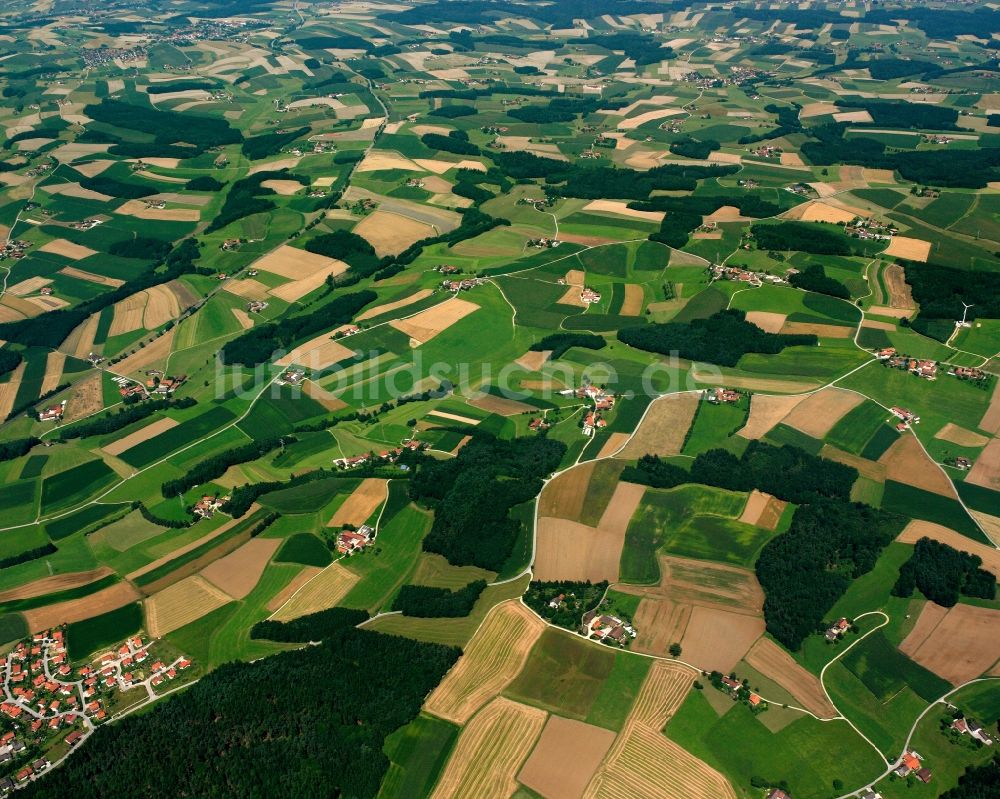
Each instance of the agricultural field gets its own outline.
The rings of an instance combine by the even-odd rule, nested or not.
[[[996,579],[1000,577],[1000,110],[992,32],[1000,29],[994,4],[674,3],[658,0],[308,4],[235,0],[74,4],[9,0],[0,22],[0,643],[61,632],[69,674],[133,635],[196,669],[150,692],[149,712],[130,713],[136,689],[71,740],[50,706],[38,716],[52,735],[33,734],[39,703],[11,692],[0,725],[26,747],[0,748],[0,790],[12,778],[30,798],[112,794],[128,783],[186,796],[316,792],[371,797],[758,799],[776,787],[799,799],[857,795],[874,783],[886,799],[943,794],[986,755],[940,730],[941,696],[990,727],[1000,720]],[[934,782],[884,778],[912,732]],[[254,737],[267,706],[274,737]],[[148,741],[171,740],[169,758]]]

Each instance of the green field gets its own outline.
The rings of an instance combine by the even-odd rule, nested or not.
[[[107,486],[117,479],[117,475],[101,460],[94,460],[45,478],[42,484],[41,501],[42,513],[45,514],[71,507],[94,493],[99,489]]]
[[[68,652],[71,660],[80,660],[99,650],[121,641],[138,631],[143,623],[142,608],[139,603],[132,603],[121,608],[81,621],[72,623],[67,626],[66,635]]]
[[[445,764],[459,733],[459,728],[454,724],[422,713],[417,718],[388,737],[384,749],[390,760],[390,766],[379,791],[378,799],[406,799],[428,795]]]
[[[297,533],[287,538],[274,557],[275,562],[283,562],[322,567],[327,565],[333,560],[328,548],[319,538],[311,533]]]

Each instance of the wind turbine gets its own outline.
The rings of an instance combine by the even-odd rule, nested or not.
[[[974,304],[967,304],[962,302],[964,308],[963,312],[963,316],[961,322],[957,325],[962,328],[969,326],[966,320],[968,308],[974,307]]]

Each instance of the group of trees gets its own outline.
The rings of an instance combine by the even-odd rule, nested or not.
[[[912,264],[903,262],[906,282],[910,285],[913,297],[920,309],[919,314],[910,324],[918,332],[937,337],[933,320],[947,320],[949,324],[941,326],[946,338],[953,332],[952,321],[961,319],[965,310],[962,302],[972,304],[967,313],[967,319],[1000,317],[1000,273],[981,271],[975,272],[975,280],[970,280],[969,272],[933,264]]]
[[[32,436],[25,438],[20,438],[8,440],[0,443],[0,462],[14,459],[22,456],[26,454],[35,446],[41,442],[41,439]]]
[[[401,612],[405,616],[430,618],[459,617],[468,616],[488,583],[484,580],[476,580],[455,591],[445,588],[407,584],[402,587],[393,602],[392,609]]]
[[[579,628],[583,614],[596,608],[607,591],[608,581],[601,581],[596,583],[572,581],[531,581],[524,597],[525,604],[546,621],[565,628],[575,630]]]
[[[224,451],[200,461],[188,469],[183,476],[164,482],[161,486],[161,492],[164,497],[175,497],[198,485],[208,482],[223,475],[230,466],[253,461],[282,445],[296,442],[295,437],[287,437],[283,440],[279,437],[267,437]]]
[[[305,185],[309,185],[309,178],[290,173],[286,168],[282,170],[259,172],[236,181],[231,187],[218,214],[206,229],[206,233],[218,230],[233,222],[254,214],[273,210],[277,205],[268,197],[276,195],[275,190],[261,185],[268,180],[296,180]]]
[[[360,273],[364,276],[370,275],[384,264],[370,243],[362,237],[350,231],[339,229],[331,233],[322,234],[306,242],[305,249],[311,252],[340,260],[349,265],[351,269]]]
[[[223,665],[183,692],[150,710],[102,727],[60,768],[58,778],[31,783],[24,790],[25,797],[53,799],[108,796],[124,792],[144,796],[279,796],[295,799],[317,796],[317,785],[324,795],[375,798],[390,762],[382,750],[387,736],[416,717],[425,698],[460,656],[459,649],[345,626],[352,619],[331,617],[333,633],[325,634],[326,620],[312,629],[325,637],[322,643],[266,657],[252,663],[234,662]],[[302,637],[292,630],[287,637]]]
[[[511,508],[534,498],[541,491],[543,477],[556,469],[566,449],[565,444],[542,436],[505,441],[480,433],[462,448],[456,458],[445,461],[424,458],[410,481],[410,497],[434,508],[434,523],[423,543],[424,550],[443,555],[452,565],[473,565],[499,572],[510,555],[522,524],[511,516]]]
[[[13,350],[9,348],[4,348],[0,350],[0,375],[5,375],[15,370],[23,362],[23,354],[18,350]]]
[[[678,249],[687,244],[690,233],[702,224],[703,217],[713,213],[725,205],[737,204],[741,215],[756,218],[775,216],[782,210],[779,205],[763,199],[759,195],[747,194],[735,198],[721,195],[690,195],[686,196],[666,195],[658,195],[646,200],[629,202],[629,207],[640,211],[666,211],[660,230],[650,235],[650,239]]]
[[[249,160],[256,160],[279,153],[284,147],[299,138],[309,133],[311,127],[306,126],[288,130],[260,134],[243,140],[241,147],[243,153]]]
[[[167,256],[172,247],[171,242],[157,238],[145,236],[139,236],[134,238],[124,239],[111,243],[108,248],[109,254],[119,257],[138,259],[147,259],[153,261],[160,261]]]
[[[8,568],[53,554],[57,551],[56,546],[51,543],[47,543],[39,547],[24,551],[15,555],[0,559],[0,569]]]
[[[250,632],[251,639],[260,640],[267,640],[284,643],[306,643],[322,641],[337,633],[355,627],[368,619],[370,615],[365,611],[338,607],[334,607],[284,622],[267,619],[254,624]]]
[[[166,398],[149,400],[145,402],[126,405],[114,412],[108,412],[96,417],[82,421],[60,430],[59,435],[60,441],[108,434],[120,430],[157,412],[170,409],[181,409],[194,406],[196,402],[191,396],[175,400]]]
[[[912,557],[900,568],[899,577],[892,590],[894,596],[909,597],[916,588],[927,598],[944,607],[954,607],[961,595],[992,600],[996,594],[996,579],[992,573],[981,568],[982,560],[978,556],[955,549],[943,543],[924,537],[916,543]]]
[[[559,358],[572,347],[578,347],[593,350],[602,350],[608,342],[600,335],[586,333],[554,333],[545,336],[530,346],[529,350],[539,352],[551,351],[550,359],[555,360]]]
[[[850,292],[845,285],[833,278],[827,276],[823,264],[810,264],[801,271],[788,277],[789,283],[794,287],[809,291],[825,294],[844,299],[850,299]]]
[[[851,255],[853,250],[851,241],[839,226],[797,221],[786,221],[774,224],[755,224],[750,228],[760,250],[800,251],[809,253],[831,255]]]
[[[766,332],[746,320],[744,312],[736,309],[722,310],[707,318],[683,322],[644,325],[619,329],[617,336],[620,341],[630,346],[647,351],[667,355],[675,353],[682,358],[734,367],[745,353],[777,354],[786,347],[816,345],[818,338],[810,334],[775,334]]]
[[[993,760],[987,764],[968,768],[963,775],[959,778],[958,785],[941,794],[941,799],[993,799],[1000,794],[1000,755],[995,755]]]
[[[252,367],[269,360],[275,352],[281,349],[290,349],[294,342],[328,329],[350,322],[363,307],[377,298],[376,292],[366,290],[340,295],[309,312],[256,326],[224,346],[220,352],[226,364],[240,364]]]

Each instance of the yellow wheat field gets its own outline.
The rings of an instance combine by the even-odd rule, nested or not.
[[[343,598],[358,580],[358,576],[342,566],[339,562],[335,562],[321,572],[307,583],[273,614],[272,618],[281,621],[285,621],[333,607]]]

